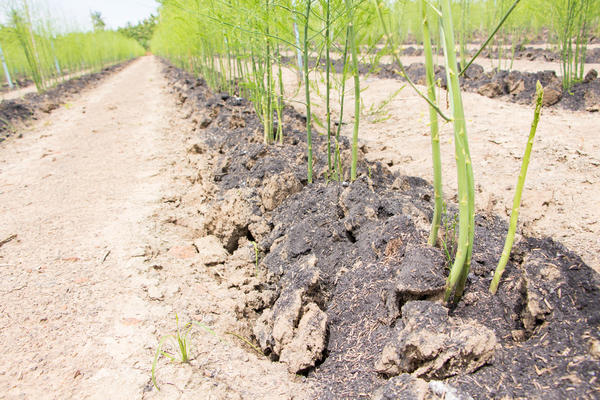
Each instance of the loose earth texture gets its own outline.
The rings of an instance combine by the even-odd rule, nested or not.
[[[209,91],[204,81],[151,57],[144,57],[85,91],[28,128],[0,144],[0,231],[0,344],[3,348],[0,364],[0,392],[8,398],[215,399],[476,399],[499,398],[592,399],[600,397],[600,277],[575,252],[552,239],[523,235],[515,246],[497,296],[487,292],[506,235],[506,222],[490,209],[477,215],[472,268],[463,300],[449,309],[440,302],[450,262],[442,249],[425,246],[432,210],[432,187],[422,178],[407,176],[373,159],[369,141],[359,154],[359,180],[325,183],[324,137],[315,137],[315,184],[306,184],[305,117],[291,107],[285,110],[283,144],[264,145],[260,121],[247,99]],[[155,373],[160,392],[151,383],[151,368],[159,341],[190,321],[190,363],[182,364],[159,357]],[[450,247],[456,209],[450,200],[443,231]],[[348,140],[343,139],[344,162],[349,162]],[[163,349],[177,355],[177,350],[167,340]]]
[[[564,110],[559,104],[543,108],[534,144],[520,211],[519,222],[523,232],[531,236],[551,236],[578,252],[588,265],[600,273],[600,200],[596,194],[600,192],[600,137],[597,130],[600,125],[600,113],[594,112]],[[502,101],[506,96],[492,99],[475,92],[466,91],[463,95],[476,187],[476,206],[479,213],[496,214],[509,218],[518,175],[533,116],[533,105]],[[360,113],[360,141],[367,159],[380,162],[403,175],[418,176],[432,180],[431,140],[429,132],[429,112],[427,103],[402,81],[368,76],[361,80],[361,100],[364,104]],[[440,124],[443,178],[443,193],[446,201],[455,202],[457,185],[452,124]],[[286,71],[285,80],[288,95],[299,102],[303,101],[303,91],[298,89],[297,76],[291,71]],[[354,115],[353,107],[344,107],[342,134],[352,137]],[[326,115],[323,96],[313,95],[312,110],[323,121]],[[447,93],[440,89],[437,94],[444,110],[448,113]],[[313,74],[320,93],[324,93],[323,77]],[[352,89],[347,87],[346,105],[353,102]],[[334,92],[332,109],[338,109],[337,96]],[[293,102],[294,107],[302,112],[302,104]],[[600,86],[600,80],[596,79],[592,83]],[[421,91],[426,92],[425,86],[420,86]]]

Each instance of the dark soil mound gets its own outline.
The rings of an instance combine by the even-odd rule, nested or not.
[[[561,81],[556,75],[554,71],[545,71],[534,73],[514,71],[499,71],[485,72],[480,65],[472,64],[460,81],[464,90],[478,93],[487,97],[501,99],[522,104],[533,104],[536,96],[536,82],[539,81],[545,88],[544,103],[546,107],[555,105],[574,111],[578,110],[597,111],[600,106],[600,82],[597,78],[597,74],[590,73],[584,81],[577,84],[569,90],[563,90]],[[399,65],[382,65],[378,68],[373,69],[368,66],[363,66],[362,71],[371,71],[381,78],[403,79],[399,73]],[[425,65],[421,63],[415,63],[406,67],[407,76],[414,82],[422,85],[426,85]],[[436,79],[442,88],[446,89],[446,83],[445,68],[437,66],[435,74]]]
[[[246,99],[212,94],[203,82],[169,65],[164,70],[181,102],[193,108],[198,128],[199,151],[213,153],[214,180],[220,187],[206,230],[219,238],[230,253],[244,240],[257,241],[263,257],[259,267],[263,280],[247,289],[253,293],[239,317],[246,318],[257,343],[267,355],[286,364],[291,373],[306,374],[315,391],[313,397],[325,399],[356,398],[448,398],[536,398],[542,394],[547,399],[598,398],[600,371],[600,278],[574,254],[550,239],[523,238],[514,249],[498,295],[489,295],[488,288],[502,248],[507,225],[495,216],[477,216],[472,268],[464,298],[455,308],[446,308],[440,302],[449,263],[441,250],[425,246],[432,209],[430,185],[422,179],[391,174],[384,166],[361,161],[360,178],[353,183],[325,182],[321,172],[315,184],[307,185],[304,176],[306,167],[303,116],[286,109],[284,145],[263,145],[260,122]],[[324,171],[324,138],[318,137],[315,145],[317,160],[315,171]]]
[[[545,90],[544,101],[544,107],[556,106],[575,111],[585,111],[596,112],[600,111],[600,82],[597,71],[593,70],[587,74],[583,82],[577,83],[569,90],[563,90],[561,81],[554,71],[543,71],[535,73],[502,70],[498,71],[485,72],[483,67],[477,64],[472,64],[460,80],[463,89],[471,92],[475,92],[490,98],[497,98],[522,104],[533,104],[535,101],[537,80],[543,85]],[[373,75],[383,79],[397,79],[404,80],[397,63],[372,65],[361,63],[359,67],[359,72],[364,75]],[[406,75],[414,82],[421,85],[426,85],[426,71],[424,63],[413,63],[405,67]],[[447,89],[445,66],[436,66],[435,73],[435,79],[443,89]],[[332,60],[333,70],[337,73],[343,73],[343,63],[339,60]],[[421,55],[421,50],[410,47],[404,50],[405,54]],[[310,58],[309,65],[312,69],[318,60]],[[295,63],[295,59],[285,58],[281,60],[286,63]],[[325,68],[325,61],[320,59],[321,68]]]
[[[34,111],[32,104],[23,100],[5,100],[0,103],[0,142],[4,141],[12,132],[14,129],[13,124],[27,120],[33,117]]]
[[[79,77],[71,79],[52,88],[43,93],[32,93],[26,94],[23,98],[11,100],[5,100],[0,103],[0,143],[16,131],[15,126],[28,120],[37,118],[35,114],[42,113],[49,113],[58,107],[72,96],[97,83],[113,73],[124,68],[130,62],[128,62],[104,68],[101,72],[83,75]]]
[[[478,57],[496,59],[500,57],[503,59],[509,59],[534,61],[557,62],[561,62],[561,57],[558,51],[533,47],[521,44],[511,48],[503,48],[500,53],[498,49],[489,46],[480,53]],[[586,51],[586,63],[600,63],[600,48],[588,48]],[[409,45],[402,49],[402,55],[407,56],[423,56],[423,48],[417,48]],[[473,57],[480,47],[467,51],[467,56]],[[385,48],[377,52],[383,54],[388,54],[391,52]],[[439,50],[438,55],[443,56],[443,50]],[[590,40],[590,45],[594,42]]]
[[[488,48],[483,50],[478,57],[497,59],[500,55],[503,59],[509,59],[535,61],[556,62],[561,62],[561,57],[559,52],[553,50],[537,48],[523,45],[518,45],[513,49],[503,48],[501,54],[497,48]],[[586,49],[586,63],[600,63],[600,48]],[[423,55],[423,49],[409,46],[402,50],[402,54],[406,56],[419,56]],[[478,49],[474,49],[468,52],[471,57],[475,55]],[[439,55],[443,56],[443,52],[440,50]]]
[[[515,47],[514,52],[510,49],[503,50],[502,57],[510,59],[512,58],[520,60],[523,59],[531,61],[561,62],[561,58],[560,53],[552,50],[529,47],[522,45]],[[600,63],[600,48],[594,48],[592,49],[587,49],[586,54],[586,63]],[[479,55],[488,58],[498,58],[499,54],[497,48],[492,50],[485,50]],[[471,56],[475,55],[476,50],[472,50]]]
[[[26,87],[31,85],[35,83],[30,79],[15,79],[13,83],[15,87],[20,88]],[[0,92],[8,92],[12,90],[14,90],[9,87],[8,83],[3,83],[1,87],[0,88]]]

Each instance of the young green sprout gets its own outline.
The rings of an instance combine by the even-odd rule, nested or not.
[[[345,0],[346,8],[348,15],[348,42],[352,58],[352,72],[354,80],[354,101],[355,105],[354,120],[352,142],[351,180],[354,181],[357,177],[358,144],[359,127],[360,119],[360,82],[358,66],[358,61],[356,37],[356,29],[355,25],[353,4],[352,0]]]
[[[522,193],[525,181],[534,140],[538,125],[543,102],[543,87],[538,80],[536,87],[536,93],[537,95],[534,116],[522,163],[517,185],[513,202],[509,228],[501,258],[495,272],[490,288],[492,294],[496,293],[503,273],[510,256],[516,232]]]
[[[437,111],[430,105],[430,126],[432,150],[433,169],[434,203],[434,212],[432,220],[432,224],[428,243],[432,246],[436,245],[442,214],[443,201],[442,194],[442,171],[440,141]],[[425,57],[426,73],[427,91],[430,102],[436,104],[434,65],[430,34],[429,23],[427,15],[426,0],[421,0],[420,4],[421,8],[423,23],[423,42]]]

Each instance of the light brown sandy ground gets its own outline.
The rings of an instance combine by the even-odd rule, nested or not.
[[[219,284],[191,247],[197,233],[192,229],[172,222],[182,214],[193,215],[207,196],[201,186],[192,186],[191,179],[198,174],[185,151],[191,123],[180,115],[169,95],[156,58],[142,58],[80,97],[71,107],[63,107],[24,133],[23,139],[10,139],[0,147],[0,240],[16,233],[18,238],[0,247],[0,399],[138,399],[142,398],[265,399],[287,399],[303,393],[298,383],[280,366],[248,352],[223,335],[226,330],[237,331],[242,326],[235,315],[239,294],[227,284]],[[150,371],[155,348],[161,335],[174,332],[176,311],[183,322],[194,319],[210,325],[223,341],[194,328],[192,362],[188,365],[159,363],[158,376],[163,392],[151,389]]]
[[[588,264],[600,273],[600,113],[572,112],[554,108],[544,110],[539,126],[522,201],[520,225],[527,234],[552,236],[583,257]],[[492,212],[509,217],[516,184],[533,114],[533,106],[515,104],[487,98],[473,93],[463,93],[477,191],[476,196],[478,212]],[[380,160],[401,173],[432,179],[432,167],[427,104],[408,85],[393,99],[392,94],[405,85],[400,81],[366,78],[361,81],[362,120],[360,127],[360,139],[367,147],[367,157],[372,160]],[[451,124],[442,127],[442,143],[445,198],[455,200],[456,177]],[[296,72],[285,71],[286,90],[296,108],[303,112],[303,90],[298,91]],[[343,133],[351,137],[354,111],[352,81],[348,81]],[[324,121],[324,85],[322,76],[313,73],[313,85],[319,88],[320,95],[313,95],[313,111]],[[389,104],[376,113],[369,112],[370,107],[380,108],[387,100]],[[439,98],[446,99],[445,92],[439,91]]]

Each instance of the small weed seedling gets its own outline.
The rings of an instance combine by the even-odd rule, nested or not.
[[[155,372],[159,357],[162,355],[175,362],[188,363],[190,359],[191,346],[189,342],[189,337],[192,327],[196,325],[215,337],[220,340],[214,331],[202,323],[195,321],[189,322],[180,330],[178,315],[176,314],[177,331],[173,334],[163,336],[160,340],[155,355],[152,366],[152,381],[154,386],[160,391],[160,387],[157,385]],[[162,350],[166,343],[169,343],[177,350],[172,353]]]
[[[251,243],[253,244],[255,255],[255,276],[258,277],[259,271],[259,248],[257,242],[253,241]]]
[[[364,105],[363,108],[362,113],[370,122],[374,124],[387,121],[392,116],[388,107],[391,102],[398,96],[405,87],[405,84],[397,90],[377,104],[373,104],[366,110],[364,110]]]
[[[456,235],[456,229],[458,221],[458,217],[456,213],[451,215],[448,212],[447,208],[447,204],[444,202],[442,206],[442,230],[443,232],[441,240],[445,255],[447,260],[448,266],[452,265],[454,259],[454,255],[456,251],[457,240]]]

